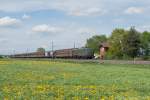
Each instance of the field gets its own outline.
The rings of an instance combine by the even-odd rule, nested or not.
[[[126,64],[122,65],[116,64],[105,64],[82,62],[78,63],[74,62],[66,62],[68,61],[63,62],[43,60],[39,61],[33,60],[0,60],[0,100],[40,100],[47,100],[45,99],[52,100],[126,100],[124,99],[131,100],[150,100],[150,65],[138,65]]]

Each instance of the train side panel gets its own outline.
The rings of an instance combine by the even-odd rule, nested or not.
[[[73,50],[73,54],[74,58],[88,59],[92,59],[94,56],[94,51],[92,49],[88,48],[79,48],[81,49],[77,49]]]
[[[69,49],[55,50],[53,53],[52,51],[46,52],[37,52],[29,53],[19,54],[13,55],[10,57],[17,58],[68,58],[83,59],[90,59],[94,57],[94,53],[92,49],[88,48],[83,48],[77,49],[79,48],[72,48],[74,49]]]
[[[62,50],[56,50],[53,55],[55,58],[72,58],[73,53],[72,55],[72,49],[64,49]]]

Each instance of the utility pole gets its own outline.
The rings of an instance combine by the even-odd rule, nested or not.
[[[76,45],[74,41],[74,48],[76,48]]]
[[[13,55],[15,55],[15,50],[13,50]]]
[[[29,53],[29,50],[28,47],[26,53]]]
[[[14,58],[15,54],[15,50],[14,49],[12,55]]]
[[[53,53],[54,55],[54,44],[52,40],[51,44],[51,46],[52,52],[51,50],[52,59],[54,57]]]
[[[53,40],[51,44],[52,48],[52,53],[54,49]]]

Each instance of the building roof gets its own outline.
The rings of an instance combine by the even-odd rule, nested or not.
[[[100,47],[102,47],[109,48],[110,46],[108,42],[102,42],[104,43],[100,43]]]

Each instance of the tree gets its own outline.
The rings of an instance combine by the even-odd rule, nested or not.
[[[134,58],[134,57],[138,56],[140,48],[140,33],[136,31],[137,30],[133,27],[131,27],[127,34],[124,35],[123,40],[124,53],[129,56]]]
[[[144,57],[145,56],[150,56],[150,32],[145,31],[145,32],[142,33],[141,38],[141,45]]]
[[[37,52],[45,52],[45,49],[43,48],[39,48],[38,47]]]
[[[88,39],[87,39],[86,43],[86,47],[91,48],[97,53],[99,52],[99,47],[100,43],[105,42],[107,41],[107,37],[104,35],[96,35],[92,37]]]
[[[128,32],[123,29],[117,29],[113,30],[113,31],[108,41],[109,41],[110,46],[111,46],[108,53],[109,55],[110,56],[114,58],[122,58],[124,56],[124,52],[122,51],[124,51],[123,42],[123,38],[127,33]]]
[[[2,54],[1,56],[0,54],[0,59],[3,58]]]

